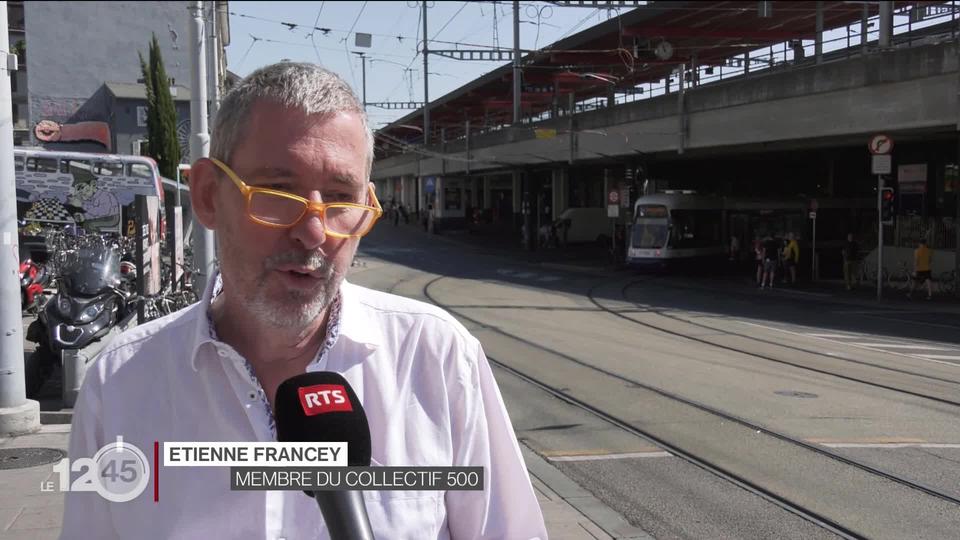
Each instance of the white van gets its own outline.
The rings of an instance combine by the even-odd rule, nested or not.
[[[565,240],[569,243],[595,242],[602,236],[610,239],[612,232],[611,220],[607,216],[606,209],[601,207],[594,207],[590,208],[569,208],[561,213],[558,222],[569,219],[571,224]],[[557,233],[562,235],[562,231]]]

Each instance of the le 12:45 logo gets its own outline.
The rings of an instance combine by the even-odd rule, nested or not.
[[[145,490],[150,478],[150,468],[147,458],[141,450],[132,444],[123,442],[122,437],[117,437],[117,442],[103,446],[92,458],[79,458],[75,460],[63,459],[52,468],[60,479],[57,487],[52,480],[41,485],[41,491],[50,491],[95,492],[110,502],[127,502],[133,500]],[[71,472],[81,474],[71,482]]]

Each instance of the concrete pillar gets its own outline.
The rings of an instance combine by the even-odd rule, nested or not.
[[[513,213],[518,215],[521,211],[522,197],[522,173],[518,170],[514,170],[512,173],[512,185]]]
[[[881,49],[890,47],[893,32],[893,2],[888,0],[883,0],[879,2],[879,45]]]
[[[861,36],[861,50],[865,55],[867,51],[868,35],[869,31],[868,27],[869,9],[869,5],[865,2],[862,7],[861,22],[860,34]]]
[[[24,334],[19,302],[12,300],[19,297],[20,287],[17,270],[19,266],[18,247],[15,167],[12,159],[14,144],[12,114],[11,76],[16,77],[17,71],[7,69],[8,64],[4,61],[0,74],[0,145],[4,159],[0,161],[0,227],[4,241],[0,263],[0,293],[4,300],[0,305],[0,323],[5,331],[0,336],[0,411],[0,436],[18,435],[35,431],[40,428],[40,410],[38,401],[26,399],[26,379],[23,344]],[[0,42],[6,48],[9,43],[7,2],[0,2]]]
[[[561,168],[557,168],[552,170],[552,200],[551,204],[552,210],[552,220],[558,219],[561,213],[566,209],[565,198],[567,189],[565,176],[566,170]]]
[[[821,64],[823,60],[823,44],[824,16],[823,12],[824,10],[823,1],[816,1],[816,16],[815,55],[815,60],[817,64]]]
[[[446,183],[446,179],[441,176],[437,176],[435,180],[435,189],[434,210],[434,216],[438,218],[443,218],[443,204],[444,184]]]

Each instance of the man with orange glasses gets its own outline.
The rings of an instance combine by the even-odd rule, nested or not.
[[[426,304],[350,284],[344,279],[361,239],[383,213],[370,181],[374,140],[356,96],[341,78],[315,65],[285,62],[259,69],[238,84],[224,100],[212,132],[211,158],[195,161],[191,173],[191,200],[197,221],[217,232],[219,269],[198,304],[130,331],[111,344],[89,370],[75,409],[70,446],[70,458],[91,457],[118,437],[141,449],[153,448],[153,441],[273,441],[276,437],[273,410],[276,389],[283,380],[303,372],[330,371],[342,373],[357,393],[369,419],[373,466],[482,466],[485,472],[484,491],[382,491],[365,493],[367,512],[376,538],[546,538],[545,526],[507,412],[480,343],[446,312]],[[62,538],[328,538],[317,504],[299,491],[231,491],[228,468],[162,468],[158,502],[146,492],[128,503],[108,503],[96,493],[67,494]]]

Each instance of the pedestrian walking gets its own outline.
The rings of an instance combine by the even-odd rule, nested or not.
[[[774,281],[777,267],[780,262],[780,255],[781,249],[778,241],[772,237],[768,235],[763,244],[763,274],[761,280],[760,288],[763,289],[767,285],[772,289],[774,285]]]
[[[927,291],[927,300],[932,300],[932,279],[931,275],[932,261],[932,253],[928,246],[925,238],[921,238],[918,246],[914,253],[914,271],[913,278],[910,283],[909,290],[907,297],[911,298],[915,286],[919,283],[925,284]]]
[[[755,237],[753,243],[753,248],[755,257],[756,271],[755,281],[758,286],[762,285],[763,270],[764,266],[763,261],[763,242],[759,237]]]
[[[788,282],[787,278],[789,275],[789,283],[796,286],[796,272],[799,261],[800,254],[799,245],[793,232],[787,234],[787,243],[783,251],[783,261],[785,270],[784,275],[784,283]]]

